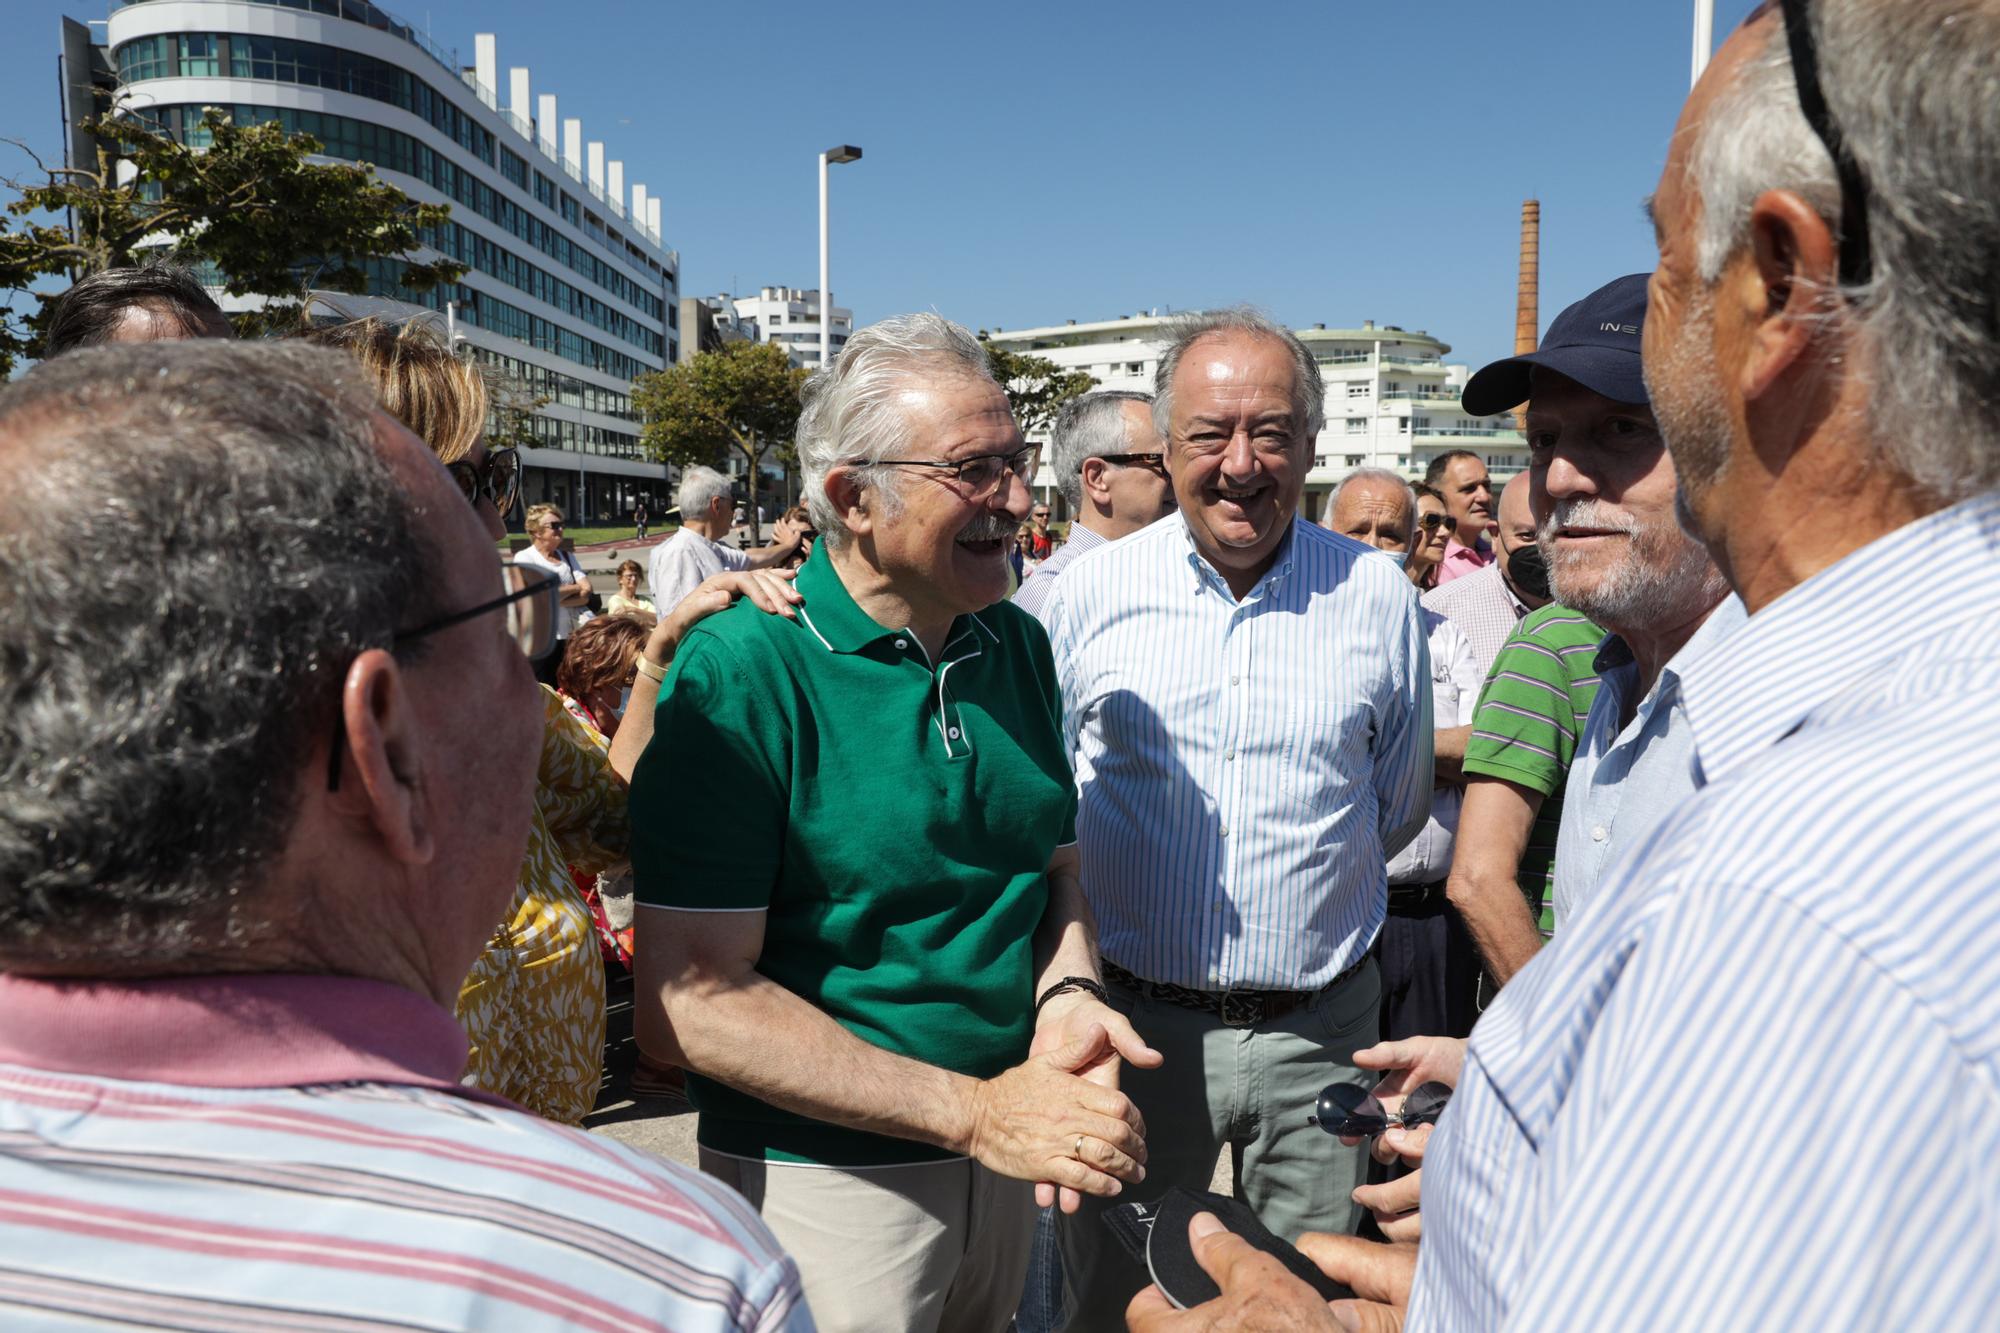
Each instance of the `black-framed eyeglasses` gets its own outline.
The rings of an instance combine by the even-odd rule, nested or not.
[[[396,633],[390,642],[393,649],[500,609],[506,609],[508,635],[531,661],[544,657],[554,648],[560,611],[559,585],[553,573],[504,561],[501,566],[502,596],[470,608],[440,616],[414,628]],[[328,762],[327,791],[339,791],[341,755],[345,748],[343,715],[337,709]]]
[[[1168,476],[1166,462],[1164,453],[1154,452],[1152,453],[1130,453],[1097,455],[1103,462],[1119,466],[1134,466],[1143,468],[1163,478]]]
[[[1410,1092],[1397,1111],[1388,1111],[1365,1084],[1353,1083],[1331,1084],[1323,1090],[1318,1100],[1315,1114],[1307,1120],[1330,1134],[1348,1138],[1373,1137],[1392,1127],[1409,1128],[1437,1122],[1450,1098],[1452,1089],[1442,1082],[1426,1082]]]
[[[974,501],[990,498],[1009,474],[1026,483],[1031,480],[1039,464],[1039,446],[1030,446],[1014,453],[977,455],[963,459],[948,461],[920,459],[889,459],[873,460],[873,465],[928,468],[950,472],[954,481],[970,489]],[[857,460],[862,466],[871,465],[868,460]]]
[[[1843,286],[1861,286],[1869,281],[1872,265],[1865,179],[1828,107],[1819,79],[1816,51],[1807,0],[1780,0],[1801,113],[1827,149],[1834,163],[1841,196],[1840,232],[1838,240],[1839,279]],[[1759,7],[1758,14],[1768,9],[1768,5]]]
[[[487,450],[483,468],[463,459],[446,465],[454,480],[469,503],[475,504],[482,493],[491,500],[503,520],[512,509],[518,497],[521,473],[518,451],[511,447]]]
[[[1427,531],[1434,531],[1441,527],[1447,532],[1455,532],[1458,522],[1455,516],[1433,512],[1420,515],[1419,524]]]

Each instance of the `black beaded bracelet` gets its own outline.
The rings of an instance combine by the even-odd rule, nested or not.
[[[1102,983],[1092,978],[1077,976],[1068,976],[1046,989],[1035,1004],[1033,1018],[1038,1022],[1041,1011],[1050,1000],[1061,994],[1079,991],[1088,992],[1101,1002],[1109,1004],[1108,993]]]

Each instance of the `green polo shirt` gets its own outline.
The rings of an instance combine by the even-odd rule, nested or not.
[[[1032,1034],[1033,937],[1047,906],[1046,866],[1056,847],[1074,841],[1075,795],[1051,653],[1039,622],[1005,602],[956,619],[936,664],[909,631],[879,626],[851,599],[820,542],[795,581],[805,603],[796,621],[763,613],[744,601],[699,623],[680,646],[659,696],[653,737],[634,773],[630,802],[638,902],[695,911],[763,910],[767,925],[758,970],[878,1047],[974,1077],[987,1078],[1025,1059]],[[942,1159],[937,1148],[836,1127],[775,1108],[713,1080],[689,1074],[700,1143],[714,1151],[761,1159],[851,1166]]]
[[[1462,766],[1466,776],[1504,779],[1544,796],[1516,873],[1544,939],[1554,932],[1553,870],[1567,773],[1599,683],[1594,660],[1605,632],[1576,611],[1551,603],[1524,617],[1495,660],[1481,694]]]

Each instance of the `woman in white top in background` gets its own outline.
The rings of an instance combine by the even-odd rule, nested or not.
[[[577,614],[588,602],[591,591],[588,578],[572,555],[561,549],[564,529],[564,515],[560,508],[551,504],[537,504],[528,509],[525,516],[527,530],[533,544],[516,554],[515,563],[545,570],[553,574],[561,586],[556,648],[549,655],[534,664],[537,680],[554,687],[557,672],[577,622]]]

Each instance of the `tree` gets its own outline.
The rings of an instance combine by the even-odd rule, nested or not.
[[[759,531],[756,519],[761,461],[767,453],[792,451],[801,406],[800,390],[809,372],[792,366],[785,348],[773,343],[736,342],[697,354],[681,364],[639,376],[633,383],[632,402],[643,418],[641,444],[654,459],[683,466],[718,465],[732,448],[748,463],[748,509],[754,539]]]
[[[986,348],[992,374],[1005,390],[1018,425],[1024,436],[1035,436],[1051,426],[1063,404],[1097,386],[1098,381],[1085,371],[1067,371],[1048,359],[1009,351],[988,342]]]
[[[44,178],[39,182],[0,180],[20,196],[5,211],[20,222],[0,221],[0,290],[11,294],[0,312],[0,374],[16,354],[37,355],[50,297],[30,316],[14,310],[11,299],[39,277],[64,274],[73,280],[162,254],[179,262],[214,265],[227,293],[269,297],[264,310],[235,317],[239,333],[260,333],[295,320],[306,291],[315,288],[353,294],[366,292],[371,261],[401,260],[400,286],[417,293],[457,280],[466,267],[450,259],[412,260],[427,230],[447,224],[449,206],[417,203],[362,164],[317,164],[308,161],[323,145],[308,134],[289,134],[276,122],[242,128],[211,107],[185,143],[140,120],[124,116],[91,123],[98,145],[94,167],[52,168],[16,140]],[[33,215],[68,210],[73,229],[34,222]]]

